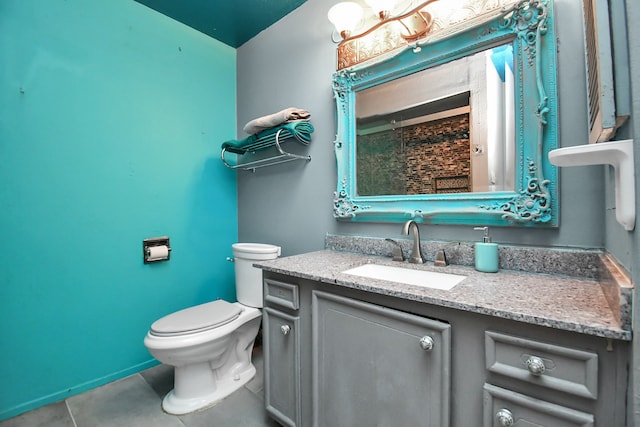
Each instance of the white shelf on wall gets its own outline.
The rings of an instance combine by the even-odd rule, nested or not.
[[[615,178],[615,189],[616,219],[628,232],[635,228],[635,180],[633,140],[616,141],[593,144],[588,144],[562,148],[550,151],[548,155],[550,162],[557,166],[563,166],[610,165],[614,168]]]

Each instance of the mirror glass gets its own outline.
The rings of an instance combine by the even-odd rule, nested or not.
[[[515,101],[512,44],[506,44],[356,92],[355,99],[356,127],[356,191],[359,196],[460,193],[514,190]]]
[[[333,77],[333,89],[337,107],[337,130],[335,144],[337,167],[337,189],[334,195],[334,216],[339,220],[356,221],[401,222],[412,219],[423,223],[553,227],[558,225],[557,169],[548,162],[547,153],[557,147],[556,51],[552,0],[522,0],[500,14],[444,37],[436,36],[405,47],[374,61],[339,70]]]

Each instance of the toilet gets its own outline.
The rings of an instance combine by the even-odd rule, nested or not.
[[[274,259],[280,255],[281,248],[273,245],[254,243],[237,243],[232,245],[237,299],[234,303],[218,300],[181,310],[161,318],[153,323],[144,340],[144,344],[152,355],[161,362],[175,367],[174,388],[163,398],[162,407],[167,413],[177,415],[189,413],[212,405],[240,388],[255,376],[256,370],[251,361],[253,345],[261,324],[261,310],[263,306],[262,287],[262,271],[252,266],[255,261]]]

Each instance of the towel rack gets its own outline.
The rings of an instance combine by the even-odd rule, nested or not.
[[[281,146],[281,143],[293,138],[295,136],[285,129],[280,129],[275,133],[258,138],[252,143],[239,149],[235,148],[231,150],[227,147],[222,148],[221,158],[225,166],[234,169],[250,170],[253,172],[259,168],[297,160],[302,160],[311,161],[311,155],[300,155],[284,151]],[[225,153],[230,151],[242,156],[247,155],[253,155],[257,152],[271,147],[275,147],[279,153],[273,156],[251,161],[235,164],[229,163],[225,157]]]

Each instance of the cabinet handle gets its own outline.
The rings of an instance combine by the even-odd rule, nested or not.
[[[504,427],[506,427],[513,426],[515,421],[514,420],[513,414],[508,409],[504,408],[499,410],[498,410],[495,416],[499,426]]]
[[[434,345],[434,341],[432,337],[428,336],[424,336],[420,339],[419,343],[422,350],[426,351],[430,351],[433,349]]]
[[[292,328],[288,325],[282,325],[280,328],[281,333],[286,336],[287,335],[288,335],[291,329]]]
[[[532,375],[539,376],[545,372],[546,368],[543,361],[540,357],[534,356],[530,356],[526,361],[527,368]]]

